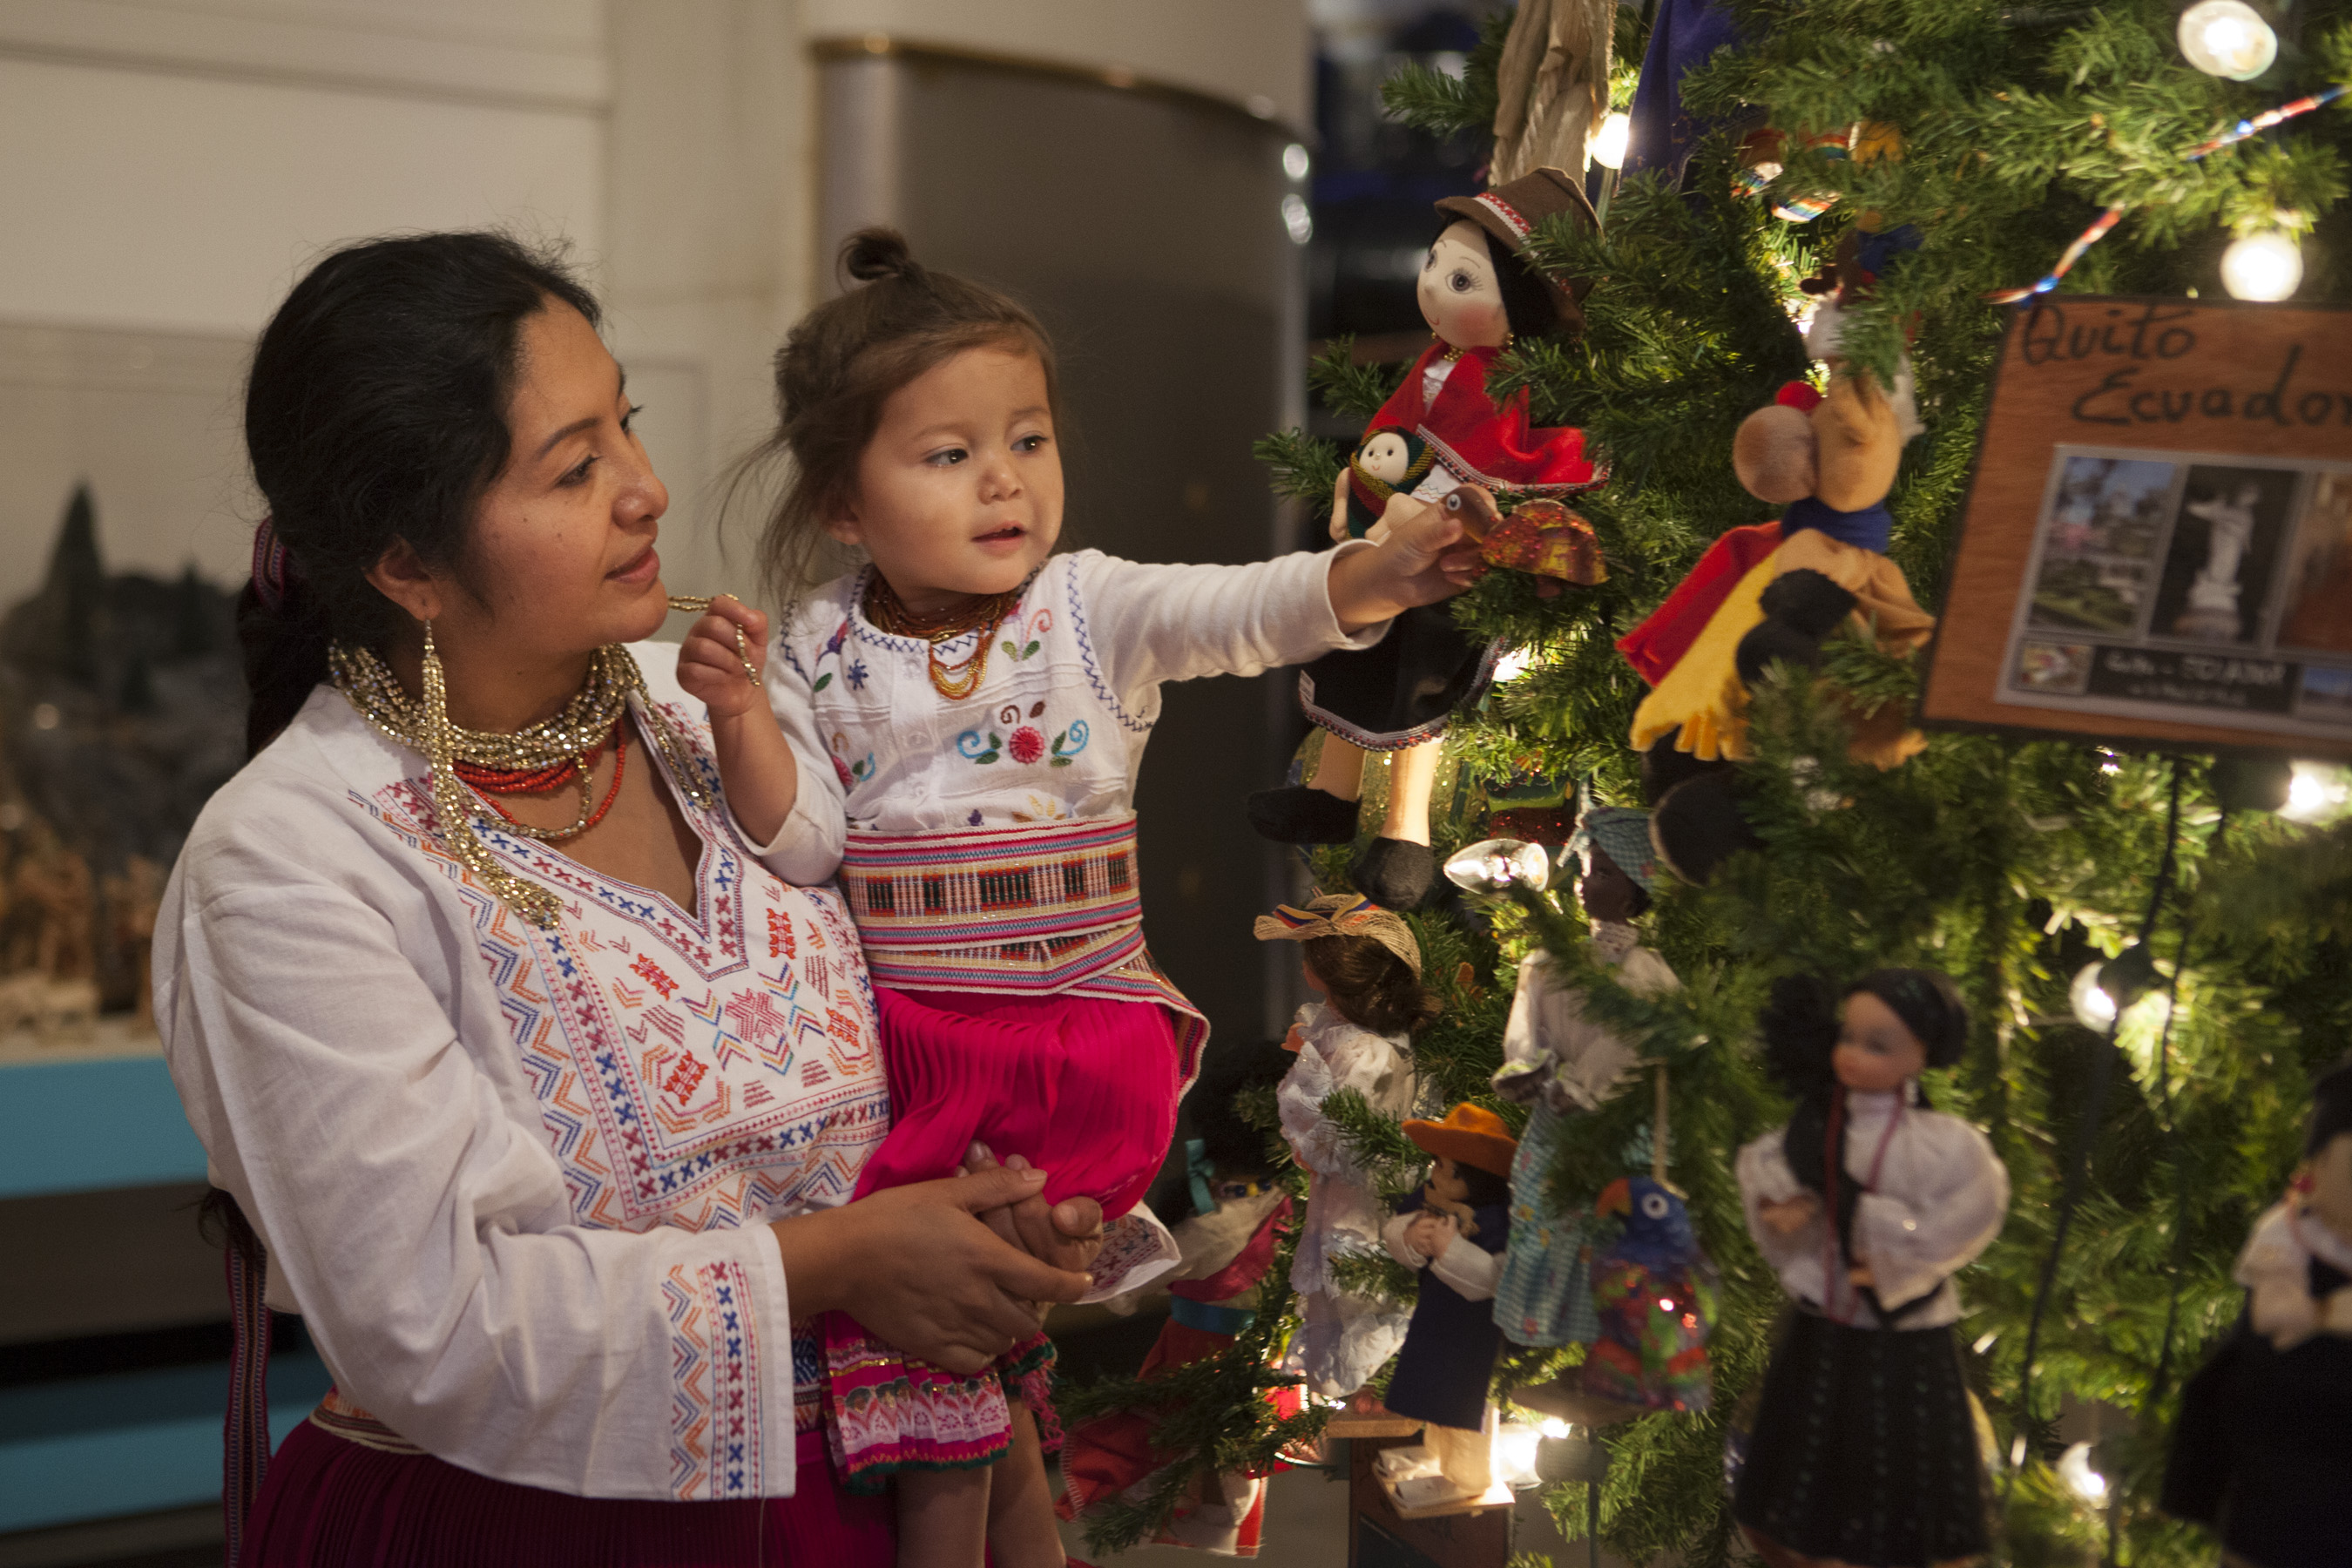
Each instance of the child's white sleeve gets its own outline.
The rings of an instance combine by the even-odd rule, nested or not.
[[[1376,623],[1351,636],[1342,630],[1330,604],[1328,578],[1331,563],[1345,551],[1370,547],[1356,540],[1328,551],[1296,553],[1245,564],[1146,564],[1085,551],[1073,559],[1082,639],[1101,667],[1107,684],[1124,697],[1163,682],[1223,674],[1255,675],[1270,668],[1303,664],[1334,649],[1370,647],[1386,634],[1390,622]]]
[[[797,763],[798,779],[793,806],[773,838],[766,845],[751,845],[752,852],[776,875],[795,886],[813,886],[829,880],[838,868],[846,841],[845,794],[828,751],[819,739],[809,679],[785,637],[785,627],[771,644],[762,677],[766,694]]]

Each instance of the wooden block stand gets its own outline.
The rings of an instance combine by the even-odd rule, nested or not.
[[[1510,1555],[1512,1508],[1506,1505],[1459,1504],[1445,1510],[1415,1510],[1415,1517],[1406,1518],[1397,1510],[1372,1466],[1383,1449],[1416,1442],[1418,1435],[1391,1437],[1356,1437],[1349,1440],[1350,1489],[1349,1568],[1506,1568]]]

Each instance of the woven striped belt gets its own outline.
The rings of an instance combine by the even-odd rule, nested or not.
[[[869,971],[877,983],[918,989],[984,989],[1053,994],[1129,963],[1144,952],[1134,816],[995,828],[908,834],[850,831],[838,879],[862,941]]]

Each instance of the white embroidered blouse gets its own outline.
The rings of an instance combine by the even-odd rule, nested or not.
[[[1849,1094],[1844,1158],[1846,1174],[1864,1190],[1858,1201],[1852,1238],[1856,1255],[1867,1260],[1880,1300],[1898,1307],[1933,1289],[1933,1300],[1900,1319],[1906,1330],[1948,1325],[1963,1314],[1951,1276],[1977,1258],[2000,1232],[2010,1196],[2008,1174],[1984,1134],[1962,1120],[1907,1104],[1908,1086],[1901,1091]],[[1784,1127],[1766,1134],[1740,1149],[1735,1167],[1750,1234],[1790,1296],[1860,1327],[1880,1326],[1867,1301],[1858,1299],[1822,1211],[1785,1237],[1761,1220],[1761,1205],[1812,1193],[1800,1184],[1783,1152]]]
[[[844,1201],[888,1120],[869,992],[854,928],[835,894],[789,888],[754,860],[730,822],[672,790],[702,846],[694,908],[589,870],[547,847],[477,824],[493,854],[565,897],[556,928],[538,930],[497,902],[440,845],[423,759],[373,731],[332,687],[320,686],[288,730],[216,795],[198,819],[166,890],[153,946],[157,1016],[169,1064],[216,1184],[231,1191],[267,1244],[270,1304],[301,1314],[341,1394],[425,1451],[486,1476],[579,1495],[686,1500],[791,1494],[794,1485],[795,1381],[785,1278],[767,1219]],[[647,685],[715,786],[700,707],[676,686],[674,646],[635,647]],[[665,767],[658,746],[631,746],[633,764]]]
[[[1584,1017],[1582,993],[1559,984],[1551,974],[1551,955],[1538,947],[1522,961],[1503,1040],[1504,1065],[1493,1078],[1496,1090],[1520,1102],[1540,1099],[1556,1112],[1599,1108],[1639,1059],[1640,1052],[1602,1024]],[[1679,988],[1679,981],[1663,957],[1638,943],[1638,931],[1630,923],[1594,921],[1591,928],[1594,956],[1619,970],[1618,983],[1639,994],[1653,995]]]
[[[800,787],[793,812],[764,857],[782,876],[805,885],[825,880],[839,864],[848,826],[907,834],[1120,815],[1130,810],[1144,745],[1159,716],[1160,683],[1306,662],[1335,648],[1371,647],[1387,632],[1385,621],[1350,637],[1340,629],[1328,598],[1328,564],[1350,544],[1242,565],[1135,563],[1089,551],[1051,557],[1032,579],[1016,610],[995,631],[980,687],[961,700],[944,698],[929,680],[930,645],[879,632],[861,609],[871,567],[813,589],[781,629],[765,673],[769,697],[800,763]],[[974,652],[977,632],[940,646],[940,660],[953,667]]]
[[[1412,1110],[1416,1083],[1406,1035],[1381,1036],[1348,1021],[1326,1002],[1301,1007],[1297,1019],[1303,1044],[1276,1092],[1282,1132],[1313,1178],[1291,1275],[1292,1289],[1307,1294],[1335,1289],[1328,1266],[1335,1256],[1377,1248],[1387,1210],[1353,1156],[1339,1125],[1321,1115],[1322,1100],[1343,1088],[1359,1092],[1374,1110],[1399,1118]]]

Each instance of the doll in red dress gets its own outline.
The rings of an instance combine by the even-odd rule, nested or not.
[[[1435,337],[1367,426],[1368,437],[1337,483],[1331,528],[1335,540],[1367,534],[1393,494],[1435,501],[1463,484],[1558,500],[1600,482],[1578,428],[1533,426],[1523,392],[1497,405],[1486,388],[1493,365],[1517,338],[1580,332],[1590,280],[1541,274],[1518,252],[1539,222],[1560,214],[1597,232],[1599,223],[1577,182],[1547,167],[1475,196],[1447,197],[1435,205],[1446,224],[1432,244],[1417,285],[1421,309]],[[1451,712],[1483,691],[1500,649],[1470,642],[1444,606],[1405,613],[1378,647],[1324,657],[1302,670],[1299,693],[1307,718],[1328,733],[1314,774],[1307,782],[1252,795],[1249,816],[1261,836],[1284,843],[1345,843],[1354,838],[1365,753],[1393,751],[1390,803],[1382,828],[1350,873],[1359,889],[1388,908],[1411,909],[1423,901],[1435,880],[1436,860],[1429,846],[1428,806],[1441,736]]]

